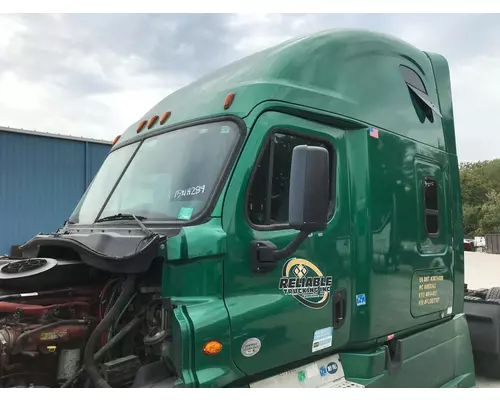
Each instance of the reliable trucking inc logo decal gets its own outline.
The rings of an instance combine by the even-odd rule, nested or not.
[[[331,287],[333,280],[333,276],[324,276],[320,269],[315,265],[304,259],[293,258],[289,260],[284,264],[281,277],[279,283],[279,289],[283,291],[284,295],[290,295],[302,304],[313,309],[319,309],[323,307],[328,303]]]

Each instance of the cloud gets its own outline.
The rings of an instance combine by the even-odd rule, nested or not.
[[[0,16],[0,52],[5,51],[9,46],[11,42],[15,37],[17,35],[27,30],[27,27],[17,21],[13,18],[5,16]]]
[[[500,135],[497,134],[494,122],[492,123],[500,108],[499,88],[500,84],[500,53],[495,55],[485,55],[477,56],[457,66],[452,69],[452,93],[454,102],[455,126],[458,138],[458,155],[463,160],[482,160],[500,158]]]
[[[459,156],[461,160],[470,160],[500,157],[495,151],[498,145],[495,133],[486,121],[500,106],[500,99],[495,92],[500,83],[500,77],[496,72],[500,66],[500,51],[495,42],[500,33],[500,16],[473,14],[386,14],[65,14],[61,15],[11,14],[0,17],[0,125],[106,139],[110,140],[139,118],[157,102],[173,91],[230,62],[294,37],[332,28],[357,28],[374,30],[397,36],[423,50],[441,53],[447,57],[451,67]]]

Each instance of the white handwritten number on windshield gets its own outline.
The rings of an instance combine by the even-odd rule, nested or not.
[[[179,199],[190,196],[197,196],[197,195],[205,193],[205,185],[200,185],[202,186],[194,186],[187,189],[177,190],[174,195],[174,199]]]

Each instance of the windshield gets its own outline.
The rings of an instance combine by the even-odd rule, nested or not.
[[[92,224],[98,220],[120,214],[130,214],[149,221],[177,221],[193,219],[204,209],[238,140],[239,128],[234,122],[225,121],[185,128],[148,138],[140,143],[135,143],[113,151],[107,158],[70,218],[69,223]]]

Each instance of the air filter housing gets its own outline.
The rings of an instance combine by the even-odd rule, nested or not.
[[[60,288],[65,286],[80,285],[89,281],[90,277],[90,267],[80,261],[76,261],[58,260],[50,258],[0,258],[0,288],[13,289],[25,289],[30,291],[55,288]]]

